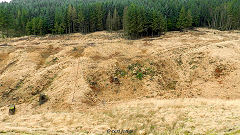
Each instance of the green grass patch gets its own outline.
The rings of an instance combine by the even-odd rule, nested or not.
[[[236,130],[238,131],[234,131],[229,133],[223,134],[226,135],[239,135],[240,134],[240,130]]]
[[[142,80],[144,76],[143,72],[139,71],[137,71],[136,76],[137,79]]]

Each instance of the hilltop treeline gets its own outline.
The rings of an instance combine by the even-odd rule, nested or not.
[[[115,31],[123,29],[126,35],[132,38],[138,38],[144,36],[150,36],[159,35],[165,31],[178,30],[195,27],[208,27],[223,30],[240,29],[240,0],[119,0],[58,0],[13,0],[9,3],[0,3],[0,30],[4,35],[11,36],[34,35],[75,33],[77,32],[86,33],[105,30],[111,31]]]

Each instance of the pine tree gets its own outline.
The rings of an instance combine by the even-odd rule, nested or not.
[[[180,12],[177,24],[177,28],[181,30],[185,28],[186,24],[186,12],[184,7],[183,6]]]
[[[153,20],[151,25],[152,29],[152,36],[155,35],[156,32],[159,36],[162,32],[166,31],[166,22],[162,14],[157,12],[158,11],[153,11],[153,15],[152,16]]]
[[[32,30],[34,35],[37,35],[37,22],[36,18],[34,18],[30,21],[32,21]]]
[[[55,22],[54,27],[54,33],[56,34],[60,34],[58,30],[59,30],[59,27],[58,22]]]
[[[32,21],[28,21],[26,25],[26,31],[28,35],[29,35],[33,34],[32,25]]]
[[[103,30],[103,13],[102,4],[98,3],[96,6],[97,20],[97,30],[99,31]]]
[[[84,32],[86,25],[85,27],[85,23],[83,22],[85,22],[85,18],[82,10],[80,9],[79,13],[78,14],[78,18],[79,30],[80,32],[85,33],[85,30]]]
[[[27,23],[27,14],[28,14],[26,9],[22,9],[21,18],[21,27],[23,34],[26,34],[25,28]]]
[[[39,29],[38,33],[39,35],[43,35],[43,21],[40,17],[38,23],[38,31]]]
[[[123,29],[125,33],[127,32],[128,28],[128,7],[124,7],[123,16]]]
[[[109,10],[108,15],[106,21],[106,27],[108,31],[112,31],[113,27],[112,29],[112,19],[111,12]]]
[[[67,10],[66,21],[67,29],[67,33],[71,33],[71,32],[72,20],[71,22],[72,18],[72,7],[73,6],[69,5]]]
[[[132,4],[131,5],[128,9],[127,16],[128,16],[127,19],[128,17],[127,26],[128,28],[126,33],[127,33],[128,36],[132,38],[136,38],[139,37],[138,29],[139,27],[139,22],[138,13],[136,5]]]
[[[112,21],[112,29],[115,30],[115,31],[120,29],[120,18],[118,14],[116,7],[114,10]]]
[[[78,21],[77,18],[77,13],[75,8],[73,7],[72,6],[71,17],[71,33],[72,33],[76,32],[77,22]]]
[[[64,32],[65,26],[63,22],[61,23],[60,24],[58,28],[58,32],[59,34],[63,34]]]
[[[93,4],[95,5],[91,5],[89,11],[89,23],[90,29],[89,27],[90,32],[94,32],[97,31],[97,27],[98,19],[97,12],[96,8],[97,4]]]
[[[142,36],[157,35],[161,34],[162,32],[166,30],[166,21],[168,30],[181,30],[185,28],[204,26],[225,30],[236,29],[240,29],[240,0],[148,0],[135,0],[131,1],[127,0],[118,1],[112,0],[101,1],[63,0],[65,1],[59,0],[41,1],[37,0],[29,2],[25,0],[12,0],[11,3],[0,3],[0,30],[4,35],[11,36],[19,36],[27,34],[34,34],[38,35],[50,33],[54,33],[59,34],[77,32],[93,32],[106,29],[109,30],[119,30],[123,27],[125,33],[132,38],[138,38]],[[152,14],[154,10],[156,13]]]
[[[137,23],[137,26],[138,36],[142,37],[144,34],[145,36],[145,34],[147,30],[147,24],[146,13],[143,7],[137,7],[137,13],[136,11],[137,17],[137,21],[136,19]]]
[[[186,16],[186,23],[185,27],[187,28],[191,28],[192,26],[193,21],[192,23],[193,20],[192,17],[191,12],[189,9]]]
[[[14,27],[14,19],[13,14],[11,14],[9,10],[7,9],[9,8],[1,8],[0,6],[0,22],[1,20],[0,25],[0,31],[8,37],[9,35],[9,30]]]
[[[0,8],[0,31],[3,32],[4,30],[4,29],[6,22],[6,18],[4,14],[4,9],[2,8]]]
[[[21,31],[21,24],[22,26],[21,17],[21,13],[20,8],[17,12],[16,22],[15,27],[15,28],[18,32]]]

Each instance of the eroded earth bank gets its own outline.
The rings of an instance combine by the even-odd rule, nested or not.
[[[2,39],[0,41],[0,133],[15,134],[88,134],[107,134],[107,129],[126,129],[133,130],[133,134],[240,134],[240,31],[220,31],[203,28],[193,30],[184,32],[169,32],[159,37],[136,40],[128,40],[123,38],[121,33],[98,32],[86,35],[74,34],[58,36],[50,35],[39,37],[30,36],[18,38]],[[11,103],[16,105],[16,115],[8,116],[8,107]],[[38,96],[43,93],[48,96],[48,101],[40,106]]]

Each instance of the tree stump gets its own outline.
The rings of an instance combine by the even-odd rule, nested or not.
[[[48,99],[46,95],[44,94],[40,94],[39,99],[39,105],[41,105],[45,103],[45,101],[46,103]]]
[[[16,111],[15,105],[10,105],[9,109],[9,113],[10,115],[14,115],[15,113],[15,109]]]

